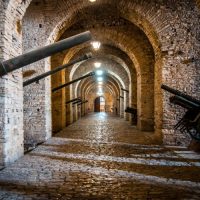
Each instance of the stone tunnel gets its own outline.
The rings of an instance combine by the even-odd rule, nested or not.
[[[82,200],[147,199],[200,199],[200,68],[200,0],[148,0],[1,0],[0,5],[0,64],[0,71],[5,71],[4,75],[0,75],[0,199],[17,200],[77,199]],[[90,31],[92,38],[85,42],[9,72],[4,61],[77,35],[86,31]],[[74,63],[64,69],[24,87],[24,82],[45,73],[72,62]],[[181,92],[174,94],[161,88],[162,84]],[[91,57],[80,62],[74,62],[82,56],[91,53]],[[53,89],[72,81],[72,83],[56,91]],[[92,72],[95,74],[84,78],[80,78]]]

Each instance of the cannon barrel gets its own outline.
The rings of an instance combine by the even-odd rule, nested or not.
[[[73,101],[73,105],[77,104],[82,102],[82,99],[80,99],[74,102]]]
[[[8,73],[32,63],[52,55],[53,54],[57,53],[75,46],[83,43],[91,39],[91,33],[88,31],[68,38],[57,42],[53,44],[34,50],[24,54],[8,60],[1,62],[0,63],[0,76],[2,76]]]
[[[88,100],[82,102],[78,104],[76,105],[79,106],[83,104],[88,103]]]
[[[40,80],[53,74],[57,73],[57,72],[62,70],[68,67],[77,63],[91,58],[91,54],[85,54],[85,55],[77,59],[76,59],[69,63],[58,67],[52,70],[47,72],[35,77],[24,82],[23,83],[23,87],[24,87]]]
[[[137,113],[137,109],[129,107],[128,106],[125,110],[125,112],[133,114],[136,114]]]
[[[162,83],[161,88],[177,96],[183,97],[183,98],[187,99],[187,100],[199,105],[200,107],[200,101],[194,98],[179,91],[169,87],[170,86],[167,86],[163,84]]]
[[[70,100],[65,103],[67,104],[72,103],[76,101],[81,100],[80,98],[77,98]]]
[[[170,102],[172,103],[180,106],[187,109],[196,109],[200,108],[200,105],[188,100],[187,99],[180,96],[174,95],[176,96],[170,97]]]
[[[121,88],[121,90],[126,92],[129,93],[129,90],[127,90],[123,88]]]
[[[77,79],[76,79],[64,84],[53,89],[52,88],[52,92],[56,92],[56,91],[61,89],[69,85],[81,80],[94,75],[96,74],[94,72],[90,72],[90,73]]]

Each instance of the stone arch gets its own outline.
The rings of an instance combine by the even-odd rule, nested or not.
[[[48,41],[55,40],[56,37],[54,36],[57,35],[58,36],[57,32],[58,33],[59,31],[60,35],[63,31],[64,30],[60,30],[64,27],[66,30],[67,27],[62,24],[62,22],[58,25],[57,25],[53,32],[49,35],[52,35],[49,37]],[[63,23],[66,23],[70,24],[73,20],[70,21],[70,22],[66,20],[64,20],[65,22]]]
[[[116,8],[123,8],[118,10],[123,17],[135,24],[145,33],[151,42],[156,56],[156,65],[155,63],[156,74],[155,79],[159,81],[155,88],[155,94],[159,98],[155,99],[156,105],[155,113],[157,113],[158,118],[163,119],[158,122],[157,128],[163,128],[164,138],[167,142],[167,137],[171,138],[171,133],[172,125],[170,125],[171,120],[176,116],[174,122],[178,119],[178,115],[173,108],[168,105],[168,97],[165,93],[163,97],[159,87],[162,82],[181,90],[185,90],[188,94],[193,95],[197,98],[199,97],[198,85],[194,84],[200,81],[198,80],[199,70],[195,67],[200,64],[198,59],[199,55],[199,43],[198,39],[199,29],[199,9],[195,6],[199,4],[198,1],[172,1],[168,2],[153,0],[149,2],[136,0],[136,1],[126,1],[119,0],[117,5],[115,1],[106,1],[103,0],[96,5],[101,5],[101,3],[109,5],[114,4]],[[20,19],[22,17],[31,1],[16,1],[12,0],[1,2],[1,6],[7,9],[2,13],[3,19],[6,13],[13,13],[11,17],[2,20],[7,23],[11,24],[6,31],[5,28],[5,23],[3,23],[3,35],[7,37],[7,42],[4,37],[0,39],[3,45],[1,58],[6,59],[21,52],[21,36],[17,37],[18,44],[11,41],[14,28],[13,24],[16,19],[17,12]],[[22,95],[22,84],[21,71],[19,70],[7,76],[8,79],[1,80],[1,88],[6,89],[7,93],[1,104],[4,109],[14,109],[14,106],[9,106],[4,103],[12,96],[13,91],[21,97]],[[80,8],[89,6],[89,1],[85,5],[77,3],[73,5],[71,1],[66,2],[62,1],[58,1],[58,13],[62,10],[65,11],[67,7],[71,9],[69,16],[74,12]],[[21,111],[12,115],[15,116],[22,117],[22,113],[23,105],[20,103],[19,98],[14,99],[16,108]],[[14,130],[10,129],[9,125],[5,124],[4,120],[0,120],[2,129],[4,132],[7,128],[11,131],[7,134],[13,135]],[[18,120],[18,126],[15,131],[22,133],[22,122]],[[192,83],[186,88],[184,88],[184,82],[188,80],[194,80],[194,83]],[[182,138],[177,134],[174,139],[170,140],[169,143],[177,143],[176,137]],[[5,46],[10,46],[13,50],[8,52]],[[12,157],[18,157],[22,151],[18,153]],[[17,83],[13,79],[12,75],[17,78]],[[15,136],[16,141],[21,141],[21,137],[17,139]],[[5,146],[9,148],[10,144],[6,143]],[[4,113],[1,118],[4,119],[6,114]],[[21,144],[16,148],[22,149]],[[12,87],[7,88],[7,85],[12,85]],[[162,111],[162,109],[166,115],[162,115]],[[67,13],[63,12],[62,17]],[[46,61],[46,66],[50,63]],[[175,82],[171,81],[173,79],[177,80]],[[167,34],[171,32],[171,36]],[[48,30],[46,35],[49,35]],[[173,8],[169,6],[171,4]],[[164,122],[162,127],[162,121]]]
[[[109,76],[109,78],[106,82],[106,83],[103,87],[105,94],[110,93],[110,94],[112,97],[112,99],[109,99],[113,102],[110,104],[110,108],[107,109],[109,110],[111,108],[111,104],[117,107],[117,98],[119,98],[120,86],[118,82],[115,77],[113,77]],[[96,97],[98,96],[95,91],[98,85],[95,80],[86,80],[82,82],[86,82],[86,86],[84,87],[83,88],[80,84],[79,88],[82,90],[85,90],[81,93],[84,94],[84,98],[88,100],[89,98],[92,103],[95,96]],[[91,95],[93,95],[93,98],[91,98]],[[119,109],[119,104],[118,106],[118,111]],[[84,84],[85,83],[81,84],[84,85]],[[92,93],[90,92],[93,91]]]
[[[87,79],[82,81],[81,81],[78,87],[77,95],[78,97],[82,97],[82,99],[86,100],[91,99],[87,97],[92,97],[89,94],[92,89],[97,87],[96,81],[94,79],[90,78]],[[120,90],[116,88],[116,86],[113,81],[114,81],[112,78],[112,81],[110,80],[111,78],[110,76],[109,78],[106,82],[106,83],[103,88],[104,88],[108,89],[110,93],[113,97],[113,99],[116,99],[119,94],[117,90]],[[82,115],[85,115],[87,112],[87,104],[84,104],[84,106],[82,106]],[[91,112],[91,107],[93,106],[90,106],[90,110]]]
[[[119,81],[120,87],[127,88],[129,85],[129,83],[127,83],[125,84],[123,80],[119,77],[119,75],[112,71],[111,72],[107,66],[107,73],[109,77],[110,75],[115,78],[115,81],[116,79],[118,83]],[[79,82],[72,87],[71,91],[74,91],[73,94],[71,92],[71,99],[76,98],[77,96],[77,91],[79,86],[81,82],[81,81]],[[91,67],[87,67],[87,70],[85,67],[84,74],[82,71],[74,73],[76,76],[80,76],[81,73],[83,75],[88,73],[91,72]],[[126,107],[126,101],[125,103],[121,102],[124,103],[121,106],[121,116],[125,115],[124,114],[124,107]],[[79,68],[75,69],[78,70],[78,69]],[[76,79],[74,78],[73,78],[71,79]],[[70,115],[71,117],[73,116],[71,115]],[[90,66],[89,64],[88,66]],[[77,120],[77,117],[76,118]]]

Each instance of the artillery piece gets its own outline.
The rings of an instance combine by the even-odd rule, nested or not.
[[[132,122],[135,126],[137,123],[137,109],[129,107],[128,106],[125,110],[126,113],[130,113],[132,116]]]
[[[194,98],[179,91],[169,87],[165,85],[162,85],[161,88],[175,95],[175,96],[170,97],[170,102],[176,105],[178,105],[188,110],[186,111],[185,115],[182,118],[174,127],[175,129],[179,129],[182,133],[187,133],[194,139],[198,141],[200,141],[200,101]]]

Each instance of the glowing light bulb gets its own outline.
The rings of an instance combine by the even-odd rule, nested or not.
[[[98,91],[100,93],[104,92],[103,91],[102,88],[99,88]]]
[[[101,96],[102,94],[103,96],[103,92],[97,92],[97,95]]]
[[[103,71],[101,70],[97,70],[96,73],[97,76],[99,76],[103,75]]]
[[[100,82],[104,81],[103,80],[103,77],[97,77],[97,81]]]
[[[88,0],[91,2],[95,2],[97,0]]]
[[[100,42],[96,41],[95,41],[91,43],[94,49],[97,50],[100,48],[101,44]]]
[[[99,62],[95,62],[94,64],[96,68],[97,68],[101,67],[101,63]]]

